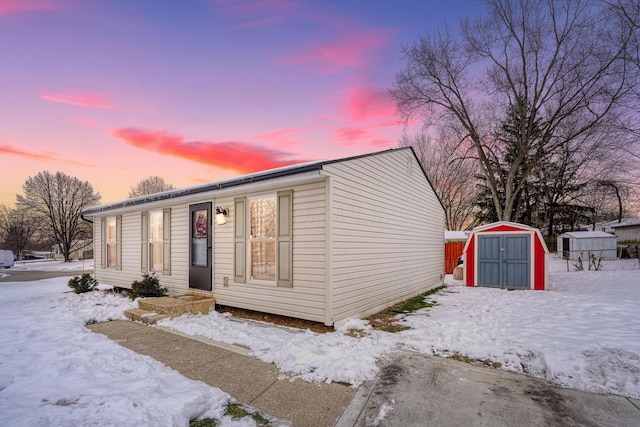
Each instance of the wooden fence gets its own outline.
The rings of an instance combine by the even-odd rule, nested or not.
[[[462,254],[465,242],[445,242],[445,274],[453,274],[454,269],[457,265],[457,260]]]

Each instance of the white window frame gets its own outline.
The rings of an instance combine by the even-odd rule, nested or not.
[[[158,274],[163,274],[164,268],[164,249],[163,244],[164,222],[163,209],[148,211],[148,271]],[[159,254],[160,264],[158,269],[153,268],[153,252],[152,248],[154,244],[159,247],[160,255]],[[159,238],[154,240],[152,230],[154,226],[153,216],[159,216],[158,224]]]
[[[106,228],[105,233],[105,261],[105,268],[110,269],[116,269],[118,266],[118,243],[117,237],[118,231],[118,218],[115,216],[110,216],[105,219],[105,224]],[[113,259],[110,258],[111,253],[110,248],[113,248]]]
[[[276,249],[278,232],[278,203],[277,193],[267,193],[258,195],[245,197],[247,201],[246,206],[246,228],[247,243],[246,256],[246,276],[248,279],[246,283],[272,286],[276,287],[277,283],[278,254]],[[251,234],[251,223],[252,219],[251,212],[251,201],[272,198],[275,200],[274,206],[274,223],[275,229],[273,238],[253,238]],[[274,249],[274,259],[273,264],[274,276],[274,280],[268,280],[254,279],[251,274],[252,262],[252,242],[273,242]]]

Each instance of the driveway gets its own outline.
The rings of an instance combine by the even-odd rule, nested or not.
[[[361,386],[345,411],[337,422],[336,427],[357,426],[436,426],[440,427],[457,426],[553,426],[589,426],[636,427],[640,418],[640,400],[611,395],[601,395],[554,387],[542,380],[527,376],[468,364],[450,359],[426,356],[405,351],[385,363],[377,379]]]
[[[50,278],[70,276],[69,277],[82,275],[83,270],[55,271],[47,271],[25,270],[15,270],[11,268],[9,269],[0,269],[0,283],[5,282],[23,282],[36,281]],[[92,268],[91,270],[84,272],[92,272]]]

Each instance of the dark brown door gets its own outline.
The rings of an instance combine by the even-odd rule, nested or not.
[[[190,219],[190,225],[189,288],[212,291],[212,263],[211,208],[211,203],[200,203],[202,204],[190,205],[189,209]]]

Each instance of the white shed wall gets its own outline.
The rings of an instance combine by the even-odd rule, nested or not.
[[[589,254],[593,254],[597,257],[602,257],[606,260],[617,260],[617,245],[615,236],[611,236],[610,238],[606,237],[582,238],[569,238],[570,260],[576,260],[580,257],[585,261],[589,256]],[[558,252],[559,256],[562,256],[562,234],[558,238]]]
[[[331,179],[331,224],[332,256],[331,275],[333,322],[338,322],[349,317],[367,315],[441,284],[444,276],[444,210],[412,153],[406,149],[325,165],[324,171]]]

